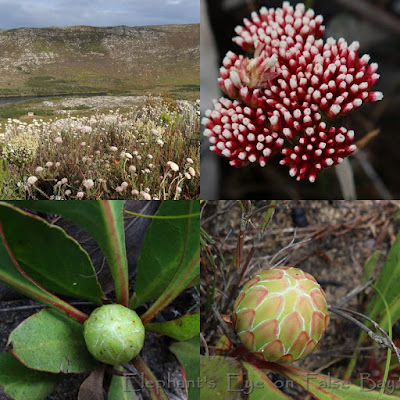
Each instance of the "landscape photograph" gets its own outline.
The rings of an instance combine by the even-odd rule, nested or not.
[[[91,199],[195,199],[199,197],[200,63],[200,22],[198,1],[160,0],[136,2],[115,1],[109,4],[100,0],[88,2],[54,0],[24,1],[0,1],[0,199],[70,200]]]

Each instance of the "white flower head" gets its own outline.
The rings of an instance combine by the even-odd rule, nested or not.
[[[111,146],[110,149],[110,151],[115,152],[119,151],[117,150],[119,149],[115,146]]]
[[[175,163],[171,161],[168,161],[167,164],[173,171],[177,172],[179,170],[179,166]]]
[[[51,168],[53,166],[53,162],[49,161],[48,162],[47,161],[45,165],[47,168]]]
[[[186,159],[188,163],[193,164],[194,162],[192,158],[188,158]]]
[[[57,137],[54,139],[54,143],[57,144],[61,144],[63,141],[61,137]]]
[[[129,172],[136,172],[136,167],[134,165],[130,165],[132,166],[129,166]]]
[[[140,194],[145,200],[151,200],[151,195],[148,193],[144,191],[141,191]]]
[[[31,176],[27,179],[27,183],[30,185],[34,185],[38,180],[39,179],[35,176]]]
[[[83,192],[77,192],[76,197],[80,199],[84,197],[85,193]]]
[[[193,167],[189,167],[188,172],[189,170],[190,175],[194,177],[196,174],[196,173]]]
[[[36,166],[35,172],[40,173],[43,171],[43,167],[39,166],[37,168]]]
[[[124,181],[125,182],[122,182],[120,186],[123,188],[124,191],[129,185],[128,183]]]
[[[87,189],[89,189],[93,187],[94,185],[94,181],[91,179],[86,179],[82,181],[82,185]]]
[[[185,174],[184,174],[186,178],[190,180],[192,177],[187,171]]]

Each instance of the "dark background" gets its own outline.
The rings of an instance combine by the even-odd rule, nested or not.
[[[384,93],[384,99],[380,102],[366,104],[343,119],[343,126],[356,131],[356,143],[374,129],[380,129],[379,135],[375,137],[356,155],[350,157],[352,169],[354,173],[357,199],[400,198],[400,185],[398,177],[400,170],[399,160],[400,138],[399,129],[400,94],[399,46],[400,32],[400,0],[334,0],[330,1],[314,0],[304,2],[324,17],[326,29],[324,39],[331,36],[337,39],[344,37],[349,44],[356,39],[360,42],[359,56],[367,53],[371,55],[371,61],[379,64],[378,73],[382,76],[373,89]],[[303,199],[337,199],[343,197],[334,168],[325,169],[319,175],[315,184],[305,181],[298,182],[289,176],[287,167],[279,166],[279,154],[273,157],[266,167],[250,166],[238,169],[230,166],[226,159],[214,155],[208,150],[208,139],[204,138],[202,153],[202,178],[201,182],[202,198],[209,199],[273,199],[280,198]],[[250,16],[251,11],[258,11],[261,6],[272,7],[282,7],[282,1],[238,0],[201,0],[203,11],[207,7],[208,19],[202,14],[202,23],[209,22],[215,40],[218,68],[227,51],[231,50],[239,54],[244,52],[231,41],[235,25],[241,25],[243,18]],[[202,100],[208,100],[206,89],[203,93],[203,82],[211,80],[217,85],[218,72],[204,71],[202,63]],[[207,54],[203,46],[202,53],[202,60]],[[299,1],[289,1],[293,6]]]

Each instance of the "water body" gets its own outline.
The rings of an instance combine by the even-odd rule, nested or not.
[[[59,95],[39,96],[7,97],[0,97],[0,106],[2,105],[22,102],[31,100],[36,99],[40,99],[44,100],[50,98],[58,98],[79,97],[83,97],[88,96],[86,97],[97,96],[103,96],[107,94],[105,93],[81,93],[79,94],[63,94]]]

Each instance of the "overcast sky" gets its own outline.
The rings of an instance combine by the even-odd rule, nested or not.
[[[113,26],[120,25],[135,26],[169,24],[200,23],[200,0],[0,0],[0,29],[7,29],[23,27],[37,27],[83,25],[102,26]]]

